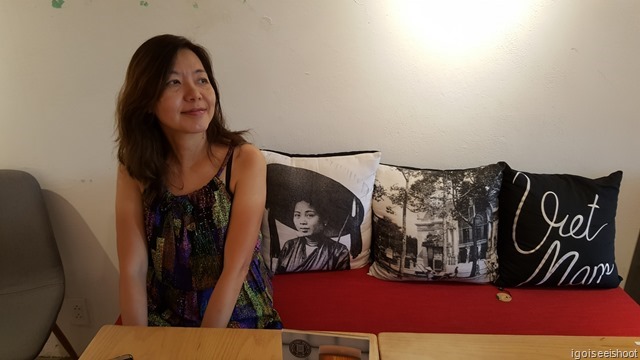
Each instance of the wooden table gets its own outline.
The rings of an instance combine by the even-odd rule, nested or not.
[[[282,340],[281,331],[277,330],[189,328],[119,326],[115,325],[106,325],[101,328],[80,357],[80,360],[109,360],[124,354],[131,354],[135,360],[156,359],[253,359],[282,359]],[[371,360],[378,360],[377,337],[372,334],[360,334],[356,333],[351,335],[369,336],[371,346]]]
[[[441,334],[394,333],[381,333],[377,336],[381,360],[447,359],[566,359],[615,358],[611,352],[617,352],[617,358],[624,358],[621,352],[626,352],[626,358],[638,358],[640,337],[553,336],[529,335],[487,335]],[[610,351],[607,357],[605,351]],[[582,353],[588,351],[592,353]]]
[[[102,327],[80,357],[83,360],[108,360],[124,354],[131,354],[135,360],[152,359],[249,359],[282,359],[280,331],[276,330],[215,329],[187,328],[141,327],[107,325]]]

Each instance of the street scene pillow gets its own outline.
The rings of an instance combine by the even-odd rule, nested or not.
[[[267,191],[266,208],[261,230],[263,235],[262,252],[267,264],[274,273],[343,270],[363,267],[369,263],[371,242],[371,201],[376,171],[379,165],[381,152],[371,151],[309,155],[294,155],[268,150],[262,150],[267,163]]]
[[[377,172],[372,206],[374,218],[373,252],[374,260],[369,272],[375,277],[386,280],[417,281],[459,281],[481,283],[489,283],[495,279],[497,262],[496,253],[498,209],[498,199],[502,178],[502,165],[496,164],[467,169],[449,170],[419,169],[381,164]]]
[[[498,254],[499,260],[499,276],[496,283],[502,286],[551,286],[576,285],[584,287],[613,288],[620,284],[614,253],[615,223],[619,190],[623,172],[617,171],[607,176],[595,179],[565,174],[537,174],[515,170],[505,164],[503,183],[500,195]]]

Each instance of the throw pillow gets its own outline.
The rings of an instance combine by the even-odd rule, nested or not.
[[[266,209],[262,225],[263,242],[262,253],[271,270],[276,273],[339,270],[351,269],[363,267],[369,263],[371,240],[371,201],[376,171],[380,161],[381,152],[371,151],[309,155],[295,155],[263,149],[267,164],[267,190]]]
[[[614,172],[607,176],[595,179],[565,174],[538,174],[515,170],[505,164],[503,183],[500,195],[500,224],[498,244],[499,272],[497,284],[503,286],[550,286],[577,285],[589,287],[610,288],[619,286],[620,281],[615,262],[614,245],[617,202],[622,175],[621,171]]]
[[[493,281],[496,273],[496,254],[498,199],[502,177],[502,165],[496,164],[467,169],[447,170],[420,169],[382,164],[378,169],[373,199],[374,227],[373,251],[375,260],[369,271],[375,277],[386,280],[430,281],[441,280],[486,283]]]

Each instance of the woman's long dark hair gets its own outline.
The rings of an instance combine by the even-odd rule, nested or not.
[[[162,93],[178,52],[183,49],[191,50],[200,60],[207,74],[216,96],[215,111],[211,122],[205,133],[208,144],[222,143],[234,146],[247,142],[243,136],[247,131],[229,131],[221,108],[218,87],[214,77],[210,58],[206,49],[181,36],[165,34],[153,37],[146,41],[135,51],[128,66],[124,83],[119,93],[116,112],[117,144],[118,149],[117,154],[118,160],[133,178],[141,182],[155,197],[167,170],[167,160],[172,151],[170,144],[162,131],[158,120],[153,111]]]

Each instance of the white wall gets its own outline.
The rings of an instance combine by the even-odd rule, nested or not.
[[[65,306],[58,321],[77,349],[82,351],[101,324],[112,323],[117,316],[117,258],[115,249],[113,204],[116,161],[114,157],[113,128],[114,103],[130,56],[143,40],[160,33],[181,33],[206,46],[211,51],[222,94],[222,103],[233,129],[252,128],[257,146],[291,152],[312,153],[379,148],[385,163],[435,168],[472,167],[504,159],[516,169],[538,172],[563,172],[597,178],[619,169],[625,171],[618,210],[617,261],[622,275],[627,273],[638,232],[640,205],[640,143],[637,138],[640,131],[640,2],[609,0],[503,2],[478,8],[475,1],[425,2],[421,1],[321,0],[229,0],[201,1],[67,0],[60,9],[43,0],[2,1],[0,18],[0,167],[32,171],[45,189],[67,275],[67,298],[86,297],[92,323],[88,326],[72,326]],[[453,10],[437,5],[455,4]]]

